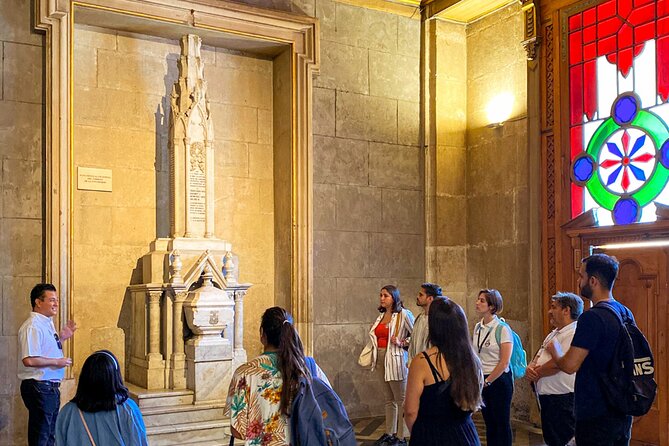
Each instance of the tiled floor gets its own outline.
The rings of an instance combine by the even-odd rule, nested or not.
[[[359,441],[360,446],[372,446],[373,442],[381,436],[384,432],[384,418],[380,417],[374,418],[366,418],[353,420],[356,436]],[[540,429],[533,428],[519,424],[514,427],[514,446],[543,446],[544,444]],[[485,446],[485,431],[483,421],[479,414],[473,418],[478,429],[481,440],[483,446]]]

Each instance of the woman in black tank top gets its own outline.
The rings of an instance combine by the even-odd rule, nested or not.
[[[414,358],[410,366],[405,404],[405,418],[411,433],[411,446],[449,445],[464,446],[480,445],[480,441],[470,413],[480,408],[483,377],[480,363],[470,343],[466,317],[461,307],[447,298],[440,298],[433,301],[430,307],[428,318],[429,336],[432,347]]]

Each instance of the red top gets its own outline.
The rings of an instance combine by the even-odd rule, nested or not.
[[[375,329],[375,334],[377,338],[377,342],[378,348],[387,348],[389,335],[389,329],[387,324],[379,323]]]

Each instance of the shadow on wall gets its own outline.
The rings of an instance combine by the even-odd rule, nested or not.
[[[156,238],[165,238],[170,236],[170,217],[171,213],[170,202],[170,151],[170,128],[171,112],[170,99],[173,86],[178,79],[178,62],[180,55],[175,53],[171,53],[166,56],[167,72],[163,79],[164,81],[165,93],[156,107],[155,118],[155,150],[156,192],[155,200],[156,206]]]
[[[116,326],[124,331],[124,351],[122,356],[124,359],[125,366],[123,372],[124,381],[127,379],[132,349],[132,323],[133,317],[132,296],[127,287],[126,289]],[[139,284],[142,283],[142,275],[141,258],[137,260],[136,265],[131,274],[129,285]]]

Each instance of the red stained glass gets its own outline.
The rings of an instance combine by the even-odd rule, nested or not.
[[[596,28],[595,26],[589,26],[591,27],[584,28],[582,32],[583,34],[583,42],[586,43],[594,42],[595,41],[597,37]]]
[[[634,30],[634,41],[638,44],[643,43],[654,38],[655,36],[655,22],[651,22],[646,24],[638,26]]]
[[[616,14],[616,5],[614,0],[602,4],[597,7],[597,14],[600,21],[607,18],[612,17]]]
[[[574,14],[576,15],[570,17],[569,20],[569,27],[570,31],[578,30],[581,26],[581,14]]]
[[[669,17],[664,17],[657,20],[657,34],[660,36],[669,34]]]
[[[577,155],[583,151],[583,133],[582,135],[583,125],[579,125],[571,127],[570,132],[570,137],[571,159],[573,160]]]
[[[599,40],[598,45],[598,55],[600,56],[610,54],[616,51],[616,36],[612,36],[607,38]]]
[[[587,26],[592,25],[596,22],[596,8],[591,8],[583,12],[583,27]]]
[[[633,38],[632,29],[628,24],[623,25],[618,33],[618,48],[620,49],[632,46],[633,42]]]
[[[583,85],[584,89],[583,93],[584,107],[584,111],[588,119],[592,120],[597,110],[597,89],[596,60],[590,60],[584,64],[583,81]]]
[[[570,101],[571,123],[573,125],[582,123],[583,119],[583,80],[582,65],[577,65],[570,68]]]
[[[669,36],[659,37],[657,44],[657,66],[658,70],[657,75],[658,93],[662,99],[663,102],[669,98]]]
[[[570,42],[569,45],[569,52],[570,64],[574,64],[578,63],[582,61],[582,49],[581,32],[574,32],[569,37]]]
[[[578,216],[583,213],[584,191],[584,187],[571,183],[571,209],[572,219]]]
[[[597,55],[597,52],[596,43],[593,42],[583,47],[583,59],[587,61],[590,60],[596,59]]]
[[[569,32],[569,67],[570,133],[570,154],[572,160],[584,151],[583,120],[592,121],[597,115],[598,104],[597,81],[597,58],[604,56],[611,63],[616,65],[620,74],[625,77],[629,77],[635,58],[648,46],[644,43],[656,38],[656,68],[657,94],[663,102],[669,102],[669,0],[605,0],[599,4],[568,18]],[[570,187],[571,191],[571,217],[576,217],[584,211],[585,199],[585,188],[572,183]],[[624,191],[631,186],[632,181],[631,172],[621,172],[620,184]],[[646,162],[652,160],[653,154],[645,153],[632,158],[636,162]],[[614,163],[605,159],[604,163]]]
[[[629,15],[632,10],[632,0],[618,0],[618,10],[617,12],[618,16],[624,17],[625,18]]]
[[[622,50],[618,52],[617,57],[617,61],[618,67],[623,76],[627,77],[632,66],[633,62],[633,58],[634,54],[632,48],[628,48]]]
[[[584,194],[584,188],[573,183],[571,183],[571,210],[572,218],[574,218],[583,212]],[[570,140],[571,158],[572,160],[583,151],[583,140],[582,125],[572,126],[570,130]]]
[[[615,35],[619,30],[622,24],[622,22],[619,18],[615,17],[606,20],[598,24],[598,35],[600,39],[604,37]]]
[[[652,21],[655,17],[655,4],[647,4],[647,5],[637,8],[629,15],[628,20],[631,24],[637,25],[645,23]]]
[[[669,14],[669,0],[658,0],[657,3],[657,16],[659,17],[668,16]]]

